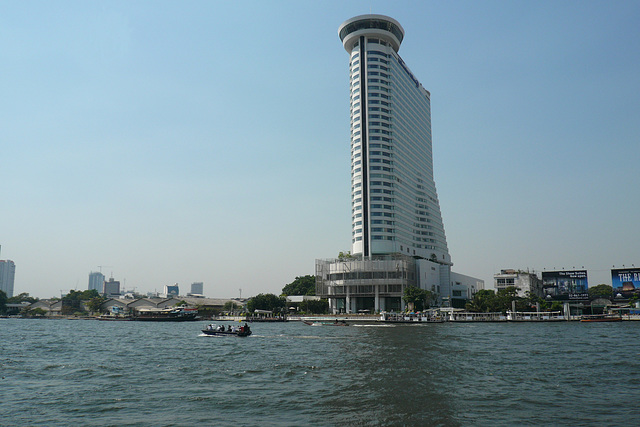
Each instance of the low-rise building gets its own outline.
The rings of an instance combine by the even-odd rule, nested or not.
[[[484,281],[468,276],[452,272],[449,264],[436,262],[438,260],[417,259],[413,257],[400,254],[390,254],[364,258],[353,256],[343,258],[323,260],[316,260],[316,295],[328,299],[330,314],[391,311],[398,312],[407,309],[403,298],[406,287],[414,286],[432,292],[437,306],[445,306],[464,307],[465,302],[479,290],[484,289]]]
[[[517,296],[522,297],[527,297],[529,293],[542,299],[544,296],[542,279],[538,278],[537,274],[526,271],[511,269],[504,269],[498,274],[494,274],[494,288],[498,291],[503,290],[509,287],[515,287],[517,291]]]

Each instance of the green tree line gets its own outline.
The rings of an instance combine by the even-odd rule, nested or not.
[[[261,310],[267,310],[276,313],[283,313],[288,311],[286,297],[294,295],[311,296],[315,296],[315,275],[307,275],[303,276],[297,276],[292,282],[287,284],[282,289],[280,296],[271,293],[263,294],[259,294],[249,299],[247,303],[247,311],[252,314],[256,309]],[[325,298],[320,300],[304,300],[298,304],[298,312],[312,314],[323,314],[328,313],[328,302]]]

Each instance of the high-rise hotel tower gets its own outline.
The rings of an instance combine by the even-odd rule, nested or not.
[[[398,253],[434,260],[444,264],[451,264],[433,174],[430,94],[414,76],[397,53],[404,36],[404,30],[398,22],[391,18],[379,15],[364,15],[350,19],[340,26],[339,35],[349,56],[350,81],[351,152],[352,238],[352,253],[368,257],[372,255]]]
[[[430,94],[413,75],[398,53],[405,31],[398,22],[390,17],[369,14],[358,16],[348,20],[339,27],[338,34],[349,56],[350,85],[352,233],[352,250],[350,255],[336,259],[316,261],[316,294],[328,298],[332,312],[404,310],[403,293],[407,286],[416,286],[431,291],[438,296],[440,302],[446,304],[456,297],[462,302],[481,284],[475,279],[453,273],[433,173]],[[474,282],[472,286],[466,288],[463,282]]]
[[[13,297],[14,290],[15,268],[15,263],[10,260],[0,260],[0,288],[6,295],[9,298]]]

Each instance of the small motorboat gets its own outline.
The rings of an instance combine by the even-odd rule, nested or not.
[[[213,325],[209,325],[204,329],[202,329],[202,333],[206,335],[213,336],[229,336],[246,337],[253,334],[248,325],[242,326],[235,328],[224,328],[224,326],[218,326],[211,324]]]

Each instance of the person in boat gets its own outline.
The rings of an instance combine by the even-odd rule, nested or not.
[[[247,323],[246,322],[243,328],[243,332],[247,332],[247,334],[250,330],[250,329]]]

